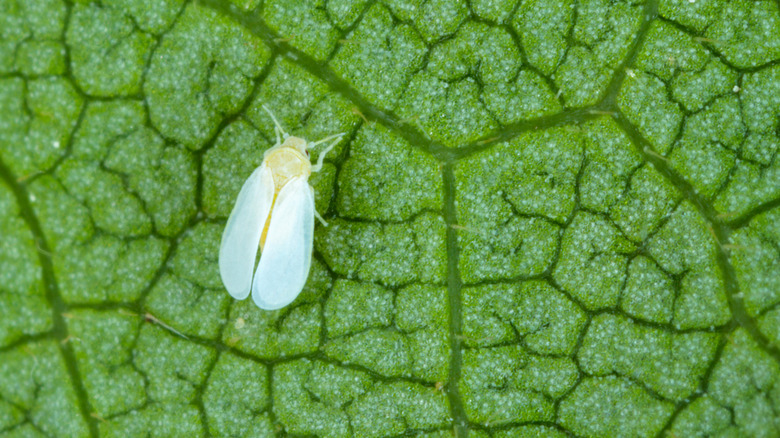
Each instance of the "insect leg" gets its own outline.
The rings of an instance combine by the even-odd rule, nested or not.
[[[323,226],[328,226],[328,224],[320,214],[315,209],[314,212],[315,217],[321,222]]]
[[[340,142],[344,134],[342,133],[330,136],[325,139],[312,143],[307,147],[311,148],[321,143],[334,139],[319,155],[316,165],[312,166],[311,171],[313,172],[317,172],[321,170],[323,166],[323,162],[325,157],[327,153],[333,149],[338,142]]]

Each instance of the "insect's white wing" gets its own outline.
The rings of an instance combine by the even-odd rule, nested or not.
[[[268,231],[252,286],[252,298],[259,307],[266,310],[274,310],[284,307],[295,299],[304,287],[310,269],[314,226],[314,197],[306,178],[298,177],[289,181],[279,192],[271,217]]]
[[[274,193],[274,183],[272,174],[267,165],[263,164],[254,171],[244,184],[239,194],[234,207],[230,215],[223,233],[219,254],[219,267],[222,280],[227,290],[232,297],[241,300],[246,298],[250,293],[258,247],[263,229],[272,205]]]

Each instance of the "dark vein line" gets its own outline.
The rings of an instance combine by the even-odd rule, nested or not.
[[[413,124],[405,122],[399,117],[372,104],[364,98],[360,92],[347,82],[339,78],[328,68],[323,68],[323,63],[280,39],[279,35],[269,28],[258,14],[242,13],[217,0],[201,0],[199,4],[214,10],[238,23],[262,40],[271,50],[281,56],[293,61],[296,65],[308,71],[332,89],[354,104],[367,118],[378,121],[409,142],[443,161],[447,161],[453,157],[456,151],[430,139]]]
[[[755,320],[749,316],[742,301],[738,298],[740,289],[734,268],[729,259],[729,254],[723,245],[728,242],[732,230],[722,219],[717,211],[701,196],[696,192],[691,183],[669,166],[665,159],[656,153],[647,153],[653,150],[651,145],[637,129],[620,112],[615,120],[629,136],[647,162],[651,163],[661,176],[668,181],[682,193],[684,198],[692,205],[700,216],[704,218],[714,235],[717,245],[716,262],[724,280],[726,296],[733,319],[744,329],[748,332],[763,351],[772,356],[774,360],[780,362],[780,351],[759,329]]]
[[[457,224],[457,212],[455,206],[455,179],[452,163],[458,159],[478,152],[535,127],[582,122],[598,116],[599,110],[612,111],[617,108],[616,95],[625,76],[625,66],[632,64],[647,34],[648,24],[657,18],[657,2],[649,2],[642,24],[624,62],[619,66],[599,104],[585,109],[567,110],[555,115],[529,121],[523,121],[506,127],[499,132],[497,138],[492,132],[490,141],[478,141],[462,149],[451,149],[431,140],[415,127],[369,103],[359,92],[311,57],[283,42],[278,42],[277,37],[257,15],[242,14],[215,0],[204,0],[200,2],[230,17],[263,39],[266,44],[275,49],[283,56],[294,58],[296,64],[314,73],[318,78],[352,102],[366,115],[381,122],[406,140],[445,162],[442,173],[444,182],[444,217],[447,224],[447,244],[448,266],[447,282],[450,308],[450,336],[451,354],[447,393],[451,407],[456,436],[467,436],[469,426],[458,387],[461,370],[462,327],[461,300],[462,281],[458,269],[459,251],[457,231],[449,225]],[[53,310],[54,328],[50,335],[59,340],[67,339],[68,331],[63,315],[68,309],[62,298],[55,279],[49,247],[23,185],[16,182],[8,168],[0,160],[0,176],[11,188],[17,200],[23,218],[31,230],[40,248],[39,257],[44,279],[46,296]],[[716,211],[697,195],[687,180],[669,168],[663,160],[643,152],[643,156],[668,180],[673,183],[710,223],[719,242],[727,242],[731,229],[718,218]],[[727,295],[735,320],[776,359],[780,358],[780,352],[773,348],[758,330],[754,322],[746,313],[741,303],[733,300],[738,288],[735,274],[725,251],[719,250],[718,263],[726,279]],[[90,414],[92,410],[78,368],[74,353],[69,343],[60,342],[59,347],[79,401],[79,407],[89,426],[91,436],[98,436],[97,422]],[[775,200],[754,210],[731,224],[741,226],[756,214],[779,206],[780,200]],[[618,123],[634,139],[642,137],[623,117],[617,116]],[[643,139],[638,144],[650,144]],[[168,258],[174,252],[169,247]],[[219,352],[211,366],[217,363]]]
[[[691,395],[676,403],[674,410],[664,426],[655,437],[662,438],[671,436],[671,429],[674,425],[678,416],[697,400],[708,395],[707,388],[712,374],[717,366],[720,362],[724,352],[727,341],[727,336],[721,336],[716,347],[713,357],[709,365],[705,371],[701,376],[696,390]]]
[[[75,354],[68,341],[69,337],[68,328],[63,314],[68,312],[68,307],[63,301],[54,272],[51,256],[52,250],[49,246],[30,201],[26,188],[16,182],[13,174],[4,162],[0,159],[0,177],[11,189],[16,199],[22,218],[33,234],[36,244],[40,249],[37,253],[42,273],[46,299],[52,309],[53,335],[56,340],[78,401],[78,407],[88,427],[91,437],[98,437],[99,433],[97,421],[92,415],[94,411],[89,400],[85,385],[79,370]]]
[[[640,49],[644,44],[651,23],[658,19],[658,2],[652,1],[645,6],[643,21],[637,32],[638,36],[633,43],[626,59],[619,68],[608,89],[614,90],[607,93],[603,101],[595,107],[614,113],[613,119],[630,138],[645,162],[650,163],[661,176],[672,184],[709,224],[718,244],[716,262],[724,278],[726,296],[733,319],[750,334],[763,351],[772,356],[776,361],[780,361],[780,352],[758,328],[756,321],[748,315],[741,300],[737,299],[739,292],[739,286],[734,269],[730,262],[728,254],[722,245],[728,242],[732,230],[723,219],[718,211],[696,192],[691,183],[670,166],[663,156],[655,151],[651,144],[620,110],[616,100],[621,84],[625,78],[627,68],[634,65]],[[771,202],[752,212],[762,212],[777,203]],[[738,220],[740,224],[746,219]]]
[[[615,73],[611,79],[600,102],[594,105],[594,109],[612,113],[618,111],[617,97],[627,74],[627,68],[634,65],[636,60],[639,55],[648,35],[651,24],[656,21],[658,13],[658,1],[650,1],[645,6],[642,12],[643,16],[643,20],[637,28],[637,36],[632,42],[626,53],[625,59],[614,69]]]
[[[746,226],[757,216],[780,207],[780,197],[761,204],[749,210],[737,218],[733,219],[727,220],[732,229],[738,229]]]
[[[691,184],[669,167],[668,163],[650,153],[649,143],[618,109],[617,96],[626,75],[626,68],[633,65],[647,36],[651,23],[658,19],[658,3],[651,1],[645,5],[641,24],[623,62],[614,69],[614,73],[599,102],[586,108],[565,110],[557,114],[508,125],[487,139],[479,139],[458,149],[447,148],[429,138],[415,127],[403,122],[397,117],[378,108],[364,99],[359,92],[310,56],[284,42],[265,24],[259,14],[241,14],[228,8],[214,0],[204,0],[203,4],[230,17],[251,31],[282,56],[290,58],[356,105],[361,112],[380,122],[417,147],[428,152],[444,163],[443,171],[445,199],[444,216],[448,225],[458,224],[454,205],[455,181],[452,164],[459,159],[476,153],[542,125],[547,127],[587,121],[608,112],[640,149],[641,155],[657,169],[661,175],[681,191],[685,197],[712,226],[718,242],[727,242],[731,230],[718,216],[717,212],[693,190]],[[461,312],[460,291],[462,284],[458,269],[459,250],[456,230],[449,226],[447,230],[448,280],[450,311],[451,358],[448,392],[457,429],[467,432],[468,425],[457,386],[460,375],[461,355]],[[736,321],[749,332],[762,348],[776,359],[780,359],[780,353],[758,329],[754,320],[747,315],[741,302],[734,298],[739,289],[734,271],[728,259],[728,255],[721,247],[716,260],[724,275],[729,304]],[[762,212],[775,206],[778,202],[772,201],[751,213]],[[741,218],[736,221],[742,225],[747,219]]]
[[[446,233],[447,267],[447,283],[449,302],[449,315],[450,357],[448,381],[446,385],[446,391],[450,404],[451,413],[456,437],[462,438],[468,436],[468,422],[459,388],[462,362],[462,306],[461,297],[462,281],[459,271],[459,248],[457,230],[452,226],[458,224],[455,202],[455,178],[452,164],[443,165],[442,171],[445,203],[444,208],[444,216],[447,227]]]

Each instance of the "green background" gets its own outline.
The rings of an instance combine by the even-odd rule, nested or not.
[[[731,0],[612,1],[608,0],[354,0],[112,1],[4,0],[0,3],[0,437],[192,436],[447,437],[610,437],[780,437],[780,1]],[[317,208],[331,225],[316,224],[312,272],[302,295],[286,309],[268,312],[228,297],[217,272],[217,254],[222,231],[239,189],[273,142],[273,125],[261,106],[268,105],[290,133],[310,140],[347,133],[313,178]]]

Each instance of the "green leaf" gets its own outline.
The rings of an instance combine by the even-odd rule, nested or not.
[[[5,0],[0,12],[0,437],[194,436],[267,437],[679,437],[780,436],[780,5],[772,0],[469,0],[306,0],[162,0]],[[235,301],[225,290],[217,267],[221,236],[239,190],[277,138],[268,107],[288,133],[313,141],[344,133],[312,178],[316,209],[329,223],[316,225],[310,276],[298,298],[283,310],[261,311],[251,300]],[[310,151],[315,163],[323,148]]]

